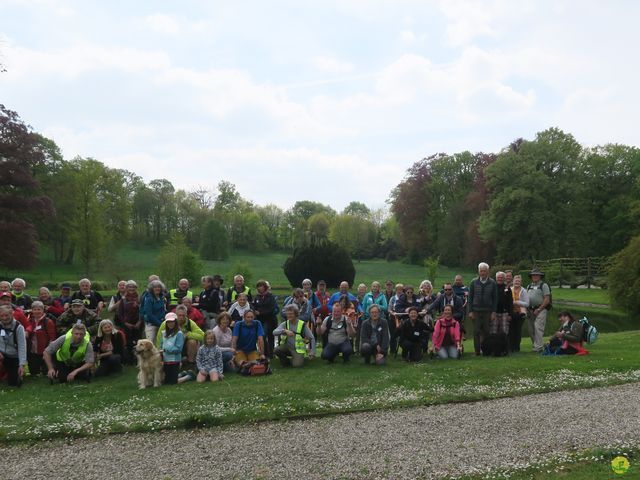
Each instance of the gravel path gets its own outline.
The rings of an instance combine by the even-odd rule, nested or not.
[[[603,447],[621,442],[636,445],[640,442],[640,383],[619,386],[545,394],[480,402],[344,415],[307,420],[267,423],[194,431],[117,435],[97,439],[0,448],[2,463],[0,478],[57,479],[111,479],[267,478],[307,480],[325,478],[436,478],[440,476],[542,461],[550,454],[559,454],[579,448]],[[592,414],[575,421],[576,409],[589,404]],[[573,424],[576,430],[558,428],[564,424]]]

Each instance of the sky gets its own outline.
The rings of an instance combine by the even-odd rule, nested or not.
[[[340,211],[354,199],[374,208],[381,207],[413,163],[436,152],[498,152],[516,138],[532,139],[538,131],[557,126],[587,146],[616,142],[639,147],[640,64],[638,60],[640,1],[401,0],[144,1],[0,0],[0,61],[7,71],[0,74],[0,103],[18,112],[22,119],[61,147],[65,158],[94,157],[111,167],[132,170],[146,181],[167,177],[178,189],[214,188],[221,179],[234,183],[243,197],[262,205],[272,203],[286,209],[299,200],[321,201]]]

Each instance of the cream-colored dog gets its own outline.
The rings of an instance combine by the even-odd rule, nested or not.
[[[146,339],[141,339],[136,343],[135,350],[139,369],[138,380],[139,388],[143,389],[147,387],[160,387],[163,381],[163,368],[162,355],[152,342]]]

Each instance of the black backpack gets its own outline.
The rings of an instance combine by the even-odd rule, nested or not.
[[[13,329],[12,330],[4,328],[5,327],[0,327],[0,330],[4,331],[6,336],[7,332],[11,332],[13,338],[13,342],[16,349],[18,348],[17,335],[17,329],[19,325],[22,325],[17,321],[15,321],[15,325]]]
[[[482,354],[485,356],[490,356],[499,357],[508,355],[508,344],[507,335],[503,333],[496,334],[491,334],[484,339],[481,346]]]

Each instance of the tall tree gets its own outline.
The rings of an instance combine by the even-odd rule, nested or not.
[[[17,113],[0,104],[0,236],[5,251],[14,253],[0,257],[0,264],[12,268],[30,268],[36,263],[38,248],[36,223],[53,214],[54,210],[49,197],[41,194],[38,183],[33,174],[34,170],[45,162],[45,156],[42,148],[41,137],[31,131],[29,127],[22,122]]]

